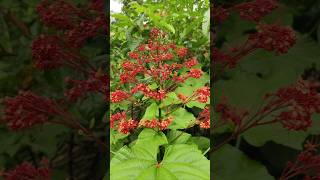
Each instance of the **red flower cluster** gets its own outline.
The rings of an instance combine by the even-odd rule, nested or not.
[[[283,172],[279,180],[288,180],[298,176],[304,175],[304,180],[316,180],[320,179],[320,156],[317,152],[317,148],[320,144],[313,144],[309,142],[307,142],[306,147],[306,149],[299,154],[295,162],[288,162],[286,167]]]
[[[85,80],[80,80],[66,79],[67,83],[72,87],[65,92],[65,96],[71,101],[75,101],[79,98],[91,92],[99,92],[105,95],[108,88],[108,81],[109,79],[107,75],[98,71],[87,61],[87,57],[82,56],[79,52],[86,40],[97,35],[100,29],[106,29],[107,23],[104,17],[104,4],[102,0],[94,0],[89,2],[87,6],[79,7],[67,1],[61,0],[56,1],[44,0],[38,5],[37,10],[44,24],[49,27],[53,27],[63,32],[57,32],[57,35],[42,35],[34,40],[32,44],[32,55],[36,62],[36,67],[43,70],[57,68],[62,66],[66,66],[84,73],[87,76]]]
[[[117,112],[110,117],[110,128],[115,128],[116,124],[117,125],[118,131],[124,134],[128,134],[131,130],[136,128],[138,127],[155,128],[159,128],[160,130],[164,130],[172,123],[173,119],[173,117],[169,116],[169,117],[160,121],[154,118],[155,119],[149,120],[144,120],[136,121],[131,119],[127,120],[127,116],[125,112]],[[117,124],[115,123],[118,122]]]
[[[68,44],[70,46],[74,48],[80,48],[83,46],[87,39],[94,37],[98,33],[101,28],[106,29],[104,26],[106,26],[106,23],[103,15],[94,19],[84,20],[77,26],[65,32],[66,37],[66,41]]]
[[[131,119],[129,120],[124,120],[119,122],[118,127],[118,131],[124,134],[128,134],[131,130],[136,128],[138,125],[138,121],[136,121]]]
[[[296,37],[294,32],[290,27],[285,27],[275,24],[267,25],[269,24],[259,24],[258,27],[259,31],[256,33],[250,34],[248,40],[239,48],[229,48],[232,50],[227,54],[216,48],[212,48],[213,57],[213,61],[221,64],[225,67],[232,68],[244,57],[249,54],[258,49],[264,49],[271,52],[274,51],[279,54],[287,53],[290,48],[296,43]]]
[[[59,115],[59,111],[57,107],[55,102],[50,99],[43,97],[38,96],[30,92],[20,92],[19,95],[13,98],[7,98],[4,100],[5,110],[5,116],[4,120],[9,128],[13,130],[17,130],[29,128],[35,125],[44,123],[44,122],[48,121],[49,116]]]
[[[66,65],[75,68],[81,64],[81,60],[75,54],[75,48],[81,48],[84,44],[86,40],[95,36],[98,34],[100,29],[107,30],[107,23],[104,17],[103,6],[103,1],[101,0],[92,1],[86,8],[80,8],[66,1],[62,0],[55,1],[43,0],[37,7],[38,12],[45,26],[54,27],[64,32],[58,36],[41,36],[32,42],[32,53],[38,68],[43,69],[47,69],[56,68],[62,65]]]
[[[179,83],[183,82],[189,78],[200,78],[203,74],[202,70],[193,68],[199,63],[196,58],[189,55],[188,49],[184,47],[177,47],[175,44],[163,42],[168,42],[167,37],[167,33],[153,27],[150,32],[150,37],[146,44],[142,43],[134,50],[128,53],[128,59],[124,60],[121,71],[119,85],[129,87],[129,90],[123,90],[117,89],[111,93],[111,102],[118,103],[127,100],[131,101],[133,104],[137,100],[135,95],[139,93],[146,97],[154,100],[160,103],[166,98],[168,92],[172,91],[172,87],[179,85]],[[169,116],[159,120],[155,119],[149,120],[140,120],[138,127],[157,128],[160,130],[166,130],[174,118]],[[123,133],[127,133],[132,129],[136,127],[136,121],[132,120],[127,121],[125,117],[118,114],[116,114],[110,118],[119,120],[118,131]],[[180,93],[179,98],[186,98],[183,100],[196,100],[203,103],[206,103],[210,94],[210,90],[207,86],[194,92],[191,98],[181,95]],[[205,120],[201,126],[206,127],[210,126],[209,120]],[[111,127],[115,126],[115,120],[111,121]]]
[[[176,96],[185,104],[191,101],[197,101],[201,103],[207,103],[208,99],[210,96],[210,88],[205,86],[205,87],[197,89],[198,90],[194,91],[192,95],[191,96],[191,97],[186,96],[181,93],[180,93]]]
[[[201,88],[197,90],[196,91],[195,93],[198,101],[202,103],[206,103],[208,101],[208,97],[210,97],[210,88],[208,87],[204,87],[202,88]]]
[[[63,65],[71,65],[78,62],[75,61],[75,54],[74,54],[69,51],[67,51],[60,37],[52,35],[41,35],[40,37],[36,38],[33,42],[31,47],[32,49],[32,53],[33,57],[36,61],[36,67],[43,70],[44,69],[51,69],[59,67]]]
[[[110,128],[115,128],[115,125],[117,125],[118,131],[119,132],[124,134],[128,134],[131,130],[136,128],[137,127],[139,122],[131,119],[127,120],[127,116],[125,112],[119,112],[112,115],[111,114],[110,121]],[[117,122],[119,123],[116,124],[116,122]]]
[[[138,84],[138,85],[132,88],[131,91],[132,94],[139,92],[141,92],[148,97],[152,98],[156,100],[161,100],[165,98],[166,96],[166,94],[165,90],[159,89],[161,90],[154,90],[154,91],[149,88],[149,87],[144,84]]]
[[[109,79],[108,75],[99,73],[100,72],[95,72],[97,73],[91,73],[90,77],[86,80],[75,80],[67,78],[66,81],[68,84],[72,86],[72,88],[71,88],[65,92],[65,96],[71,101],[75,101],[79,98],[82,97],[88,93],[93,92],[99,92],[103,94],[106,94],[108,85],[108,81]]]
[[[186,48],[177,48],[176,51],[179,57],[182,58],[186,56],[188,52],[188,49]]]
[[[202,72],[200,69],[190,69],[189,73],[188,74],[189,77],[197,78],[197,79],[201,77],[203,73]]]
[[[268,25],[266,24],[259,24],[258,27],[259,32],[251,35],[249,37],[249,44],[252,43],[256,48],[260,48],[264,49],[268,51],[274,51],[278,54],[288,53],[286,52],[295,44],[296,40],[295,34],[291,28],[289,27],[285,27],[275,24]]]
[[[3,176],[5,179],[6,180],[51,180],[51,173],[49,169],[48,165],[46,162],[45,166],[37,168],[35,167],[31,164],[27,162],[25,162],[18,166],[14,169],[4,173]]]
[[[189,68],[190,68],[198,64],[198,62],[196,58],[194,57],[191,58],[187,61],[185,62],[185,66]]]
[[[316,90],[316,86],[307,82],[303,81],[299,81],[296,85],[293,85],[285,88],[281,88],[275,93],[271,95],[271,100],[268,104],[263,110],[263,112],[271,111],[275,108],[285,108],[286,110],[282,112],[276,117],[282,124],[286,128],[292,130],[305,130],[312,125],[311,115],[315,113],[320,113],[320,96]]]
[[[114,128],[115,122],[121,120],[125,120],[126,118],[126,113],[124,112],[119,112],[115,114],[113,114],[110,118],[110,128]]]
[[[63,0],[57,0],[52,2],[52,3],[48,0],[44,0],[38,5],[37,9],[37,13],[38,12],[42,21],[46,26],[53,27],[60,29],[68,29],[72,28],[77,21],[79,16],[84,13],[81,9]]]
[[[159,128],[160,130],[164,130],[168,128],[168,126],[172,123],[173,119],[173,117],[169,117],[160,121],[155,118],[151,120],[141,120],[139,123],[139,127],[154,128]]]
[[[171,82],[171,86],[174,81],[182,82],[189,78],[200,78],[203,73],[200,69],[190,69],[194,66],[198,63],[196,57],[191,57],[183,64],[179,64],[173,61],[176,61],[175,54],[179,58],[186,58],[188,54],[188,49],[183,47],[178,48],[173,44],[164,44],[160,41],[166,38],[166,33],[157,29],[153,28],[150,33],[150,38],[147,44],[142,44],[138,46],[137,50],[129,52],[128,55],[131,60],[125,60],[122,65],[123,71],[120,75],[120,84],[127,84],[134,83],[135,87],[132,88],[130,93],[122,91],[117,90],[111,94],[111,99],[115,102],[119,102],[128,98],[128,95],[134,95],[134,93],[141,92],[146,96],[152,98],[156,100],[163,100],[166,96],[166,87],[159,88],[156,90],[151,90],[148,86],[148,84],[141,84],[137,78],[138,75],[149,78],[150,76],[154,81],[152,82],[157,82],[161,84],[165,84],[165,82]],[[179,70],[184,67],[189,69],[189,72],[183,75],[179,75]]]
[[[210,111],[208,107],[206,107],[199,115],[199,117],[197,119],[197,124],[199,124],[200,128],[206,129],[210,129]]]
[[[254,1],[242,3],[233,7],[238,13],[239,11],[240,17],[242,17],[244,19],[257,22],[261,20],[261,18],[267,15],[271,12],[276,8],[278,7],[277,0],[254,0]]]
[[[214,22],[220,23],[226,20],[229,16],[231,11],[233,10],[239,13],[241,18],[245,19],[246,20],[258,22],[265,16],[272,12],[272,11],[278,7],[278,3],[277,0],[253,0],[253,1],[241,3],[237,5],[233,6],[229,8],[217,7],[213,7],[212,14],[213,12],[212,16],[214,20]]]
[[[60,30],[65,30],[66,40],[70,46],[77,48],[81,47],[85,41],[87,39],[95,36],[102,27],[106,29],[107,24],[105,20],[104,15],[103,9],[104,9],[102,0],[97,0],[90,2],[86,8],[80,8],[75,5],[63,0],[60,0],[51,2],[48,0],[44,0],[38,5],[37,10],[44,24],[50,27],[54,27]]]
[[[116,90],[116,91],[111,93],[111,102],[116,103],[121,102],[129,97],[129,96],[130,95],[125,92],[121,90]]]

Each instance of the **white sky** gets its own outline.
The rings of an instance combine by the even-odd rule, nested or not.
[[[110,3],[110,8],[111,12],[116,13],[117,13],[121,12],[122,4],[122,3],[117,0],[111,0]]]

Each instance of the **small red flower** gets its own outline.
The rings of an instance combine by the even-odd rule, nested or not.
[[[168,128],[168,126],[172,123],[173,119],[172,117],[167,117],[169,118],[165,119],[158,123],[158,126],[160,130],[164,130]]]
[[[129,120],[124,120],[120,121],[120,122],[118,126],[118,132],[120,132],[124,134],[128,134],[131,130],[135,129],[138,125],[138,121],[136,121],[131,119]]]
[[[125,61],[122,65],[123,69],[127,71],[132,71],[136,68],[136,64],[130,61]]]
[[[210,118],[209,120],[207,119],[199,124],[200,128],[206,129],[210,129]]]
[[[190,68],[198,64],[198,62],[196,58],[194,57],[190,59],[186,62],[185,61],[185,66],[189,68]]]
[[[176,51],[179,57],[182,58],[186,56],[188,52],[188,49],[183,47],[184,48],[177,48],[177,50]]]
[[[132,52],[128,52],[130,53],[128,54],[130,58],[138,60],[137,59],[139,58],[139,54],[133,51],[130,51]]]
[[[149,120],[140,121],[139,125],[142,126],[146,127],[147,128],[156,128],[158,126],[158,122],[157,119],[153,118],[155,119]]]
[[[126,118],[126,113],[124,112],[119,112],[115,114],[113,114],[110,118],[110,128],[114,128],[115,122],[121,120],[125,120]]]
[[[146,48],[145,44],[140,44],[142,45],[139,45],[138,49],[141,53],[142,52],[146,50]]]
[[[203,73],[202,70],[198,69],[190,69],[190,70],[188,74],[189,77],[196,78],[197,79],[201,77]]]
[[[116,103],[118,103],[128,98],[129,96],[129,94],[121,90],[116,90],[116,91],[111,93],[111,102]]]

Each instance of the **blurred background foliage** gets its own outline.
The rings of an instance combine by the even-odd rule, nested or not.
[[[280,4],[279,8],[269,15],[265,17],[262,21],[268,23],[277,23],[290,26],[295,30],[297,37],[297,44],[286,54],[282,55],[278,55],[262,50],[257,51],[242,59],[235,69],[227,71],[213,86],[216,102],[224,95],[228,98],[231,104],[237,107],[247,109],[251,112],[255,112],[259,106],[263,101],[263,95],[269,92],[273,92],[280,88],[294,83],[300,78],[307,79],[313,81],[320,81],[320,73],[319,69],[320,63],[320,18],[320,1],[314,0],[279,0]],[[253,179],[276,179],[281,173],[287,162],[295,159],[299,151],[303,149],[304,142],[312,135],[318,136],[320,133],[320,122],[319,115],[313,117],[314,124],[308,131],[294,132],[286,130],[278,124],[267,125],[254,128],[246,132],[241,136],[229,145],[224,147],[219,151],[211,154],[211,160],[214,171],[212,175],[219,179],[231,180],[235,174],[239,180]],[[256,31],[254,23],[240,19],[237,14],[232,14],[230,18],[222,24],[215,27],[211,26],[217,33],[217,47],[224,49],[239,45],[247,38],[247,34]],[[231,132],[233,127],[229,126],[221,129],[217,129],[212,135],[211,140],[220,141]],[[242,0],[216,0],[215,3],[227,7],[238,3],[245,2]]]
[[[42,34],[55,34],[57,30],[49,28],[43,26],[39,19],[36,8],[40,0],[0,0],[0,99],[9,96],[14,96],[21,90],[31,90],[36,94],[53,98],[59,100],[64,99],[64,91],[68,88],[65,82],[65,77],[80,79],[85,77],[70,69],[65,68],[46,71],[41,71],[35,69],[30,47],[33,39]],[[8,131],[6,126],[0,123],[0,172],[5,169],[10,169],[24,161],[28,161],[37,166],[42,157],[46,157],[50,160],[50,164],[53,169],[53,179],[64,179],[68,178],[71,165],[73,163],[74,178],[79,179],[100,179],[106,173],[106,153],[99,150],[95,143],[84,138],[80,132],[75,132],[60,125],[48,124],[27,130],[16,132]],[[95,131],[98,136],[105,136],[105,123],[103,118],[107,110],[105,99],[101,96],[92,94],[87,98],[81,100],[75,104],[66,104],[66,106],[76,117],[80,119],[81,123]],[[107,66],[106,57],[108,57],[107,50],[108,45],[104,36],[92,38],[80,52],[87,56],[92,64],[97,65]],[[76,4],[83,5],[87,3],[87,0],[74,0]],[[0,102],[0,122],[3,118],[2,110],[4,110]]]

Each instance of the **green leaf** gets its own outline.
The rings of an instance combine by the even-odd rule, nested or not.
[[[167,137],[169,144],[186,144],[190,138],[191,136],[191,135],[182,131],[171,130],[167,135]]]
[[[197,179],[198,180],[209,180],[210,171],[210,167],[209,162],[201,153],[195,146],[182,144],[172,145],[168,146],[165,150],[165,154],[162,161],[159,164],[156,158],[158,154],[150,154],[147,150],[149,147],[154,148],[159,146],[151,143],[149,146],[144,146],[136,145],[131,149],[126,146],[119,150],[116,155],[111,161],[110,180],[136,180],[134,179],[144,180],[191,180]]]
[[[157,118],[156,117],[159,113],[159,108],[158,106],[155,102],[153,103],[152,104],[148,106],[142,119],[145,120],[152,120],[153,118]]]
[[[176,177],[173,179],[184,180],[210,180],[210,162],[201,153],[196,146],[181,144],[167,146],[163,160],[160,165],[160,169],[162,168],[166,169],[170,172],[172,177]],[[159,180],[162,178],[159,176]]]
[[[165,99],[163,99],[160,105],[161,108],[165,107],[170,105],[177,104],[181,103],[180,99],[177,97],[176,93],[172,92],[168,93]]]
[[[312,117],[312,126],[307,129],[307,131],[290,131],[284,128],[283,128],[281,124],[274,124],[255,127],[255,128],[251,129],[244,133],[244,138],[251,144],[259,147],[265,145],[266,142],[271,141],[291,148],[299,150],[302,150],[305,139],[310,135],[319,135],[320,133],[319,127],[320,123],[320,115],[315,113]],[[271,120],[273,116],[271,115],[265,118],[268,120]]]
[[[165,22],[161,22],[160,24],[165,28],[174,34],[175,34],[175,30],[173,26],[172,25]]]
[[[120,133],[116,130],[114,129],[110,129],[110,144],[113,145],[111,144],[115,144],[120,140],[125,138],[129,135],[128,134],[124,134]]]
[[[243,136],[250,144],[258,147],[262,146],[269,141],[272,141],[279,144],[299,150],[302,150],[303,146],[303,143],[308,135],[308,133],[307,132],[299,131],[290,131],[284,128],[283,128],[281,124],[278,123],[276,124],[265,125],[261,126],[255,127],[249,130],[243,134]]]
[[[137,140],[136,145],[144,145],[142,144],[151,142],[156,143],[158,146],[169,143],[168,142],[167,139],[165,135],[162,131],[157,131],[153,129],[150,129],[146,128],[142,130],[142,131],[139,135]]]
[[[270,175],[265,167],[260,163],[250,159],[242,152],[232,146],[227,144],[220,149],[210,155],[211,159],[211,162],[213,162],[213,170],[215,179],[222,180],[235,180],[235,176],[237,180],[249,180],[253,179],[266,180],[274,180],[275,178]]]
[[[169,144],[165,135],[162,131],[156,131],[153,129],[151,129],[145,128],[139,135],[136,143],[134,147],[148,147],[150,148],[144,149],[145,148],[138,148],[139,150],[136,150],[136,153],[140,153],[143,153],[141,154],[147,153],[152,155],[156,155],[158,151],[158,147],[165,144]],[[140,149],[141,149],[141,152],[140,151]],[[155,158],[157,157],[152,157]]]
[[[133,24],[128,16],[125,15],[120,13],[114,13],[110,15],[115,18],[117,22],[116,23],[120,26],[128,26],[133,25]]]
[[[203,152],[209,148],[210,146],[210,139],[206,137],[198,136],[193,136],[195,137],[191,137],[188,142],[188,143],[195,144],[197,145],[199,149]]]
[[[187,79],[183,85],[177,88],[175,92],[178,94],[180,93],[187,96],[191,96],[194,91],[200,88],[205,86],[206,84],[210,82],[210,78],[208,74],[206,73],[204,73],[201,78],[198,79],[192,78]]]
[[[191,101],[187,103],[186,106],[190,108],[194,107],[198,107],[199,108],[204,109],[204,108],[206,105],[207,104],[211,102],[207,101],[207,103],[203,103],[196,101]]]
[[[170,129],[175,129],[173,130],[180,129],[184,129],[186,128],[195,122],[195,118],[193,114],[187,111],[183,108],[179,108],[171,114],[173,117],[173,121],[169,126]]]

